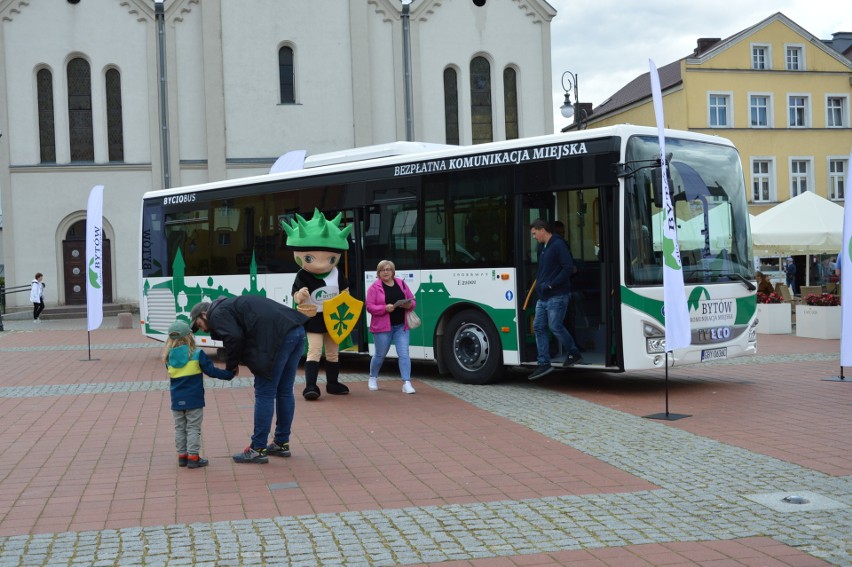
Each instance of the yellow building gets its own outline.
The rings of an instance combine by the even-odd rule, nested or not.
[[[739,149],[750,193],[750,212],[755,215],[776,204],[808,190],[843,205],[852,138],[850,126],[850,101],[852,91],[852,33],[840,32],[828,41],[818,39],[781,13],[776,14],[726,39],[702,38],[691,55],[659,68],[666,127],[719,135],[732,140]],[[655,121],[648,73],[628,84],[596,108],[588,119],[588,126],[594,127],[626,122],[654,126]]]

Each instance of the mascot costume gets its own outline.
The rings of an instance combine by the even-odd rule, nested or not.
[[[321,394],[317,381],[321,356],[325,350],[326,392],[335,395],[349,394],[349,387],[339,382],[339,343],[348,336],[358,319],[364,304],[348,295],[349,281],[337,267],[341,256],[349,247],[348,236],[352,227],[339,228],[342,212],[332,220],[327,220],[317,208],[309,222],[297,213],[291,223],[282,220],[281,224],[287,235],[287,246],[294,251],[295,261],[300,267],[291,290],[298,310],[312,318],[306,323],[308,350],[304,368],[306,385],[302,396],[307,400],[317,400]]]

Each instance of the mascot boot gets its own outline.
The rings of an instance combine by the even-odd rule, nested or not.
[[[347,386],[339,382],[338,378],[339,376],[339,362],[330,362],[326,359],[326,378],[327,382],[326,387],[327,394],[338,395],[344,395],[349,393],[349,390]]]
[[[304,367],[305,379],[306,385],[303,391],[303,397],[307,400],[315,400],[319,398],[321,394],[321,392],[317,385],[317,379],[319,371],[319,361],[306,361]]]

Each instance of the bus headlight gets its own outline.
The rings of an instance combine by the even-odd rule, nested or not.
[[[649,354],[658,354],[666,352],[665,345],[665,331],[658,327],[649,323],[643,323],[643,333],[646,338],[646,352]]]
[[[755,321],[755,325],[749,328],[748,333],[748,339],[746,339],[750,342],[756,342],[756,333],[757,335],[756,325],[757,321]]]

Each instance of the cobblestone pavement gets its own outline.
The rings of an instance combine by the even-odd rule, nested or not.
[[[437,414],[440,403],[470,413],[470,423],[506,427],[508,443],[517,427],[556,447],[564,447],[636,478],[643,490],[615,478],[609,488],[527,497],[522,489],[518,498],[447,498],[434,505],[372,507],[290,515],[235,512],[234,519],[145,525],[119,525],[89,530],[42,531],[36,528],[0,536],[0,565],[393,565],[451,563],[461,565],[584,564],[593,565],[852,565],[852,472],[843,461],[838,474],[825,474],[802,462],[778,459],[759,447],[749,450],[730,440],[714,438],[714,424],[698,421],[701,433],[688,431],[689,419],[676,422],[645,419],[635,410],[614,408],[559,381],[530,383],[517,371],[503,383],[482,387],[467,386],[436,376],[427,366],[417,381],[418,395],[398,398],[405,403],[436,404],[426,411]],[[61,379],[39,379],[38,364],[49,356],[73,356],[58,364],[71,366],[90,346],[70,343],[60,332],[79,328],[79,321],[32,328],[29,322],[16,322],[0,335],[0,358],[13,361],[0,385],[0,412],[31,403],[34,412],[44,400],[58,400],[47,412],[65,400],[104,397],[114,401],[155,395],[158,406],[167,408],[167,384],[159,374],[158,345],[126,334],[104,339],[113,330],[109,321],[90,350],[97,357],[131,351],[142,358],[145,371],[113,381],[86,368]],[[812,389],[833,388],[829,419],[851,414],[852,386],[827,382],[817,387],[814,382],[838,364],[837,341],[809,343],[798,353],[786,336],[780,352],[702,366],[701,382],[711,376],[715,387],[735,389],[728,380],[758,367],[813,374],[797,393],[804,402]],[[50,430],[37,430],[23,448],[21,439],[0,438],[5,461],[0,467],[0,527],[14,525],[6,521],[23,499],[39,500],[34,479],[26,488],[17,486],[19,451],[37,450]],[[294,434],[333,419],[332,405],[356,404],[358,397],[369,398],[363,364],[346,364],[344,380],[354,389],[351,396],[309,404],[298,399]],[[226,394],[244,397],[234,415],[250,414],[251,379],[243,374],[231,383],[206,379],[208,402],[204,427],[226,412]],[[173,477],[187,472],[158,463],[156,454],[170,442],[152,448],[134,433],[158,474]],[[852,429],[848,420],[834,423],[847,441],[835,450],[851,457]],[[380,382],[385,401],[397,389],[392,363]],[[232,469],[225,459],[211,460],[205,489],[211,495],[222,488],[209,480],[212,469]],[[677,403],[693,408],[684,376],[677,374]],[[327,442],[333,451],[346,452],[350,441],[345,435]],[[304,451],[319,462],[322,457],[305,433]],[[798,429],[777,434],[795,444],[804,433]],[[782,498],[791,495],[804,496],[809,504],[787,504]],[[733,542],[743,542],[739,556],[724,551]],[[234,474],[252,475],[260,467],[242,466]],[[447,452],[466,449],[454,446],[451,434],[444,442]],[[758,407],[756,398],[740,400],[744,407]],[[388,411],[373,401],[364,411]],[[374,466],[379,472],[397,465],[388,462]],[[243,438],[249,426],[241,422],[237,433]],[[341,418],[340,427],[345,428],[354,411]],[[108,487],[106,498],[115,498],[116,489]],[[157,423],[171,420],[166,411]],[[119,474],[131,474],[126,463]],[[519,465],[507,459],[507,469]]]

